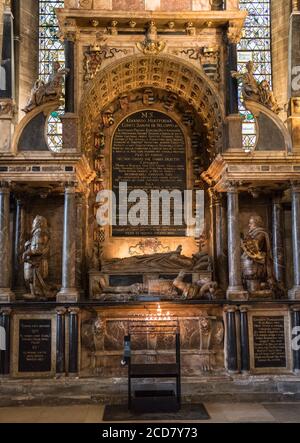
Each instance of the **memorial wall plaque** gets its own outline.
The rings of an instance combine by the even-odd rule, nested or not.
[[[19,355],[18,372],[51,372],[51,319],[26,319],[28,320],[19,319]]]
[[[133,226],[125,221],[125,224],[120,226],[120,214],[127,215],[134,203],[129,203],[127,208],[124,201],[119,195],[119,183],[127,182],[127,193],[137,189],[145,191],[149,198],[152,190],[166,190],[170,191],[177,190],[181,192],[180,199],[187,186],[186,167],[186,150],[184,134],[178,124],[166,114],[156,111],[145,110],[130,115],[119,124],[114,134],[112,144],[112,188],[117,198],[117,223],[112,228],[112,236],[186,236],[186,228],[185,224],[174,223],[174,210],[173,203],[171,199],[171,214],[169,225],[162,225],[161,208],[161,202],[159,211],[160,215],[158,225],[154,226],[150,224],[151,218],[151,206],[146,207],[147,214],[148,225]],[[122,208],[118,210],[120,202]]]
[[[252,320],[253,322],[253,335],[254,357],[254,368],[286,368],[287,366],[286,346],[285,333],[285,320],[284,316],[253,316]]]

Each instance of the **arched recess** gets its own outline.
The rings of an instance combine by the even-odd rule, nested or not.
[[[133,55],[113,63],[98,73],[85,89],[80,108],[81,134],[81,143],[83,151],[88,152],[93,148],[94,136],[100,116],[110,105],[114,101],[123,94],[135,90],[149,87],[158,88],[175,94],[186,101],[193,109],[206,129],[208,146],[206,148],[210,155],[211,160],[223,150],[224,109],[221,99],[213,84],[205,74],[190,63],[175,56],[168,55],[150,56],[143,56]]]

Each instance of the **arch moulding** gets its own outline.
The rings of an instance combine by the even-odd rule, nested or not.
[[[150,56],[139,56],[135,55],[124,58],[108,66],[97,74],[94,79],[90,81],[83,93],[80,109],[81,132],[82,148],[85,153],[93,148],[93,137],[103,111],[107,110],[111,103],[124,94],[138,89],[151,87],[161,89],[178,96],[186,101],[188,105],[192,107],[207,131],[208,150],[212,159],[218,154],[222,152],[224,136],[224,106],[218,93],[212,82],[201,70],[196,68],[192,64],[177,57],[168,55]]]

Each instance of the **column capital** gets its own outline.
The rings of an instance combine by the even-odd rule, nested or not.
[[[217,206],[221,204],[221,199],[222,197],[220,193],[215,190],[215,189],[210,187],[209,189],[208,187],[208,192],[210,199],[210,205],[213,206]]]
[[[247,313],[249,311],[249,307],[247,306],[240,306],[239,309],[241,313]]]
[[[300,193],[300,181],[293,181],[289,182],[291,183],[291,188],[293,193]]]
[[[64,40],[70,42],[75,43],[77,39],[77,32],[75,31],[66,31],[64,35],[63,36]]]
[[[67,311],[68,310],[64,307],[57,307],[55,308],[57,315],[65,315]]]
[[[229,193],[238,193],[239,191],[238,187],[240,183],[236,181],[226,181],[225,185],[226,187],[226,191]]]
[[[11,184],[9,182],[5,181],[0,181],[0,193],[8,193],[10,192]]]
[[[300,312],[300,305],[294,305],[290,307],[290,311],[293,312]]]
[[[64,183],[65,191],[66,194],[71,194],[76,193],[76,189],[78,185],[78,183],[74,181],[69,181]]]
[[[80,308],[76,307],[70,307],[72,308],[68,308],[68,311],[70,315],[78,315],[79,311],[80,313]]]
[[[277,190],[279,191],[274,191],[272,195],[272,200],[274,204],[281,204],[282,202],[283,195],[283,191],[281,190]]]
[[[0,315],[5,315],[10,316],[12,312],[12,309],[10,308],[1,308],[0,311]]]
[[[238,311],[239,310],[238,306],[234,305],[225,305],[224,308],[224,312],[229,313],[234,313]]]

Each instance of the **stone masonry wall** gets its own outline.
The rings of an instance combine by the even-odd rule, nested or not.
[[[271,3],[272,25],[272,52],[273,74],[273,87],[275,95],[278,98],[279,104],[282,108],[287,103],[288,99],[288,47],[289,25],[289,19],[291,10],[290,1],[276,0],[272,0]]]

